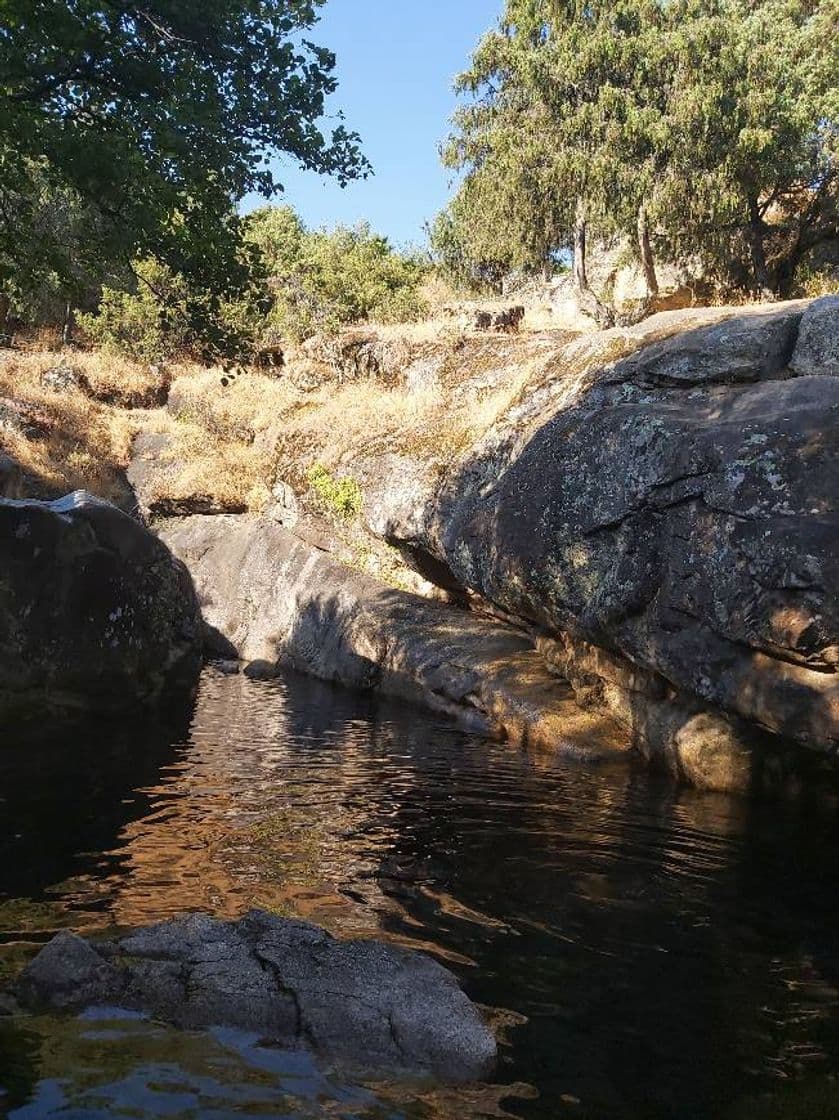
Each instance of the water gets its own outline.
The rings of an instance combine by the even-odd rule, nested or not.
[[[196,704],[163,720],[133,719],[129,728],[6,729],[0,748],[0,975],[11,972],[61,926],[91,932],[130,927],[196,909],[233,917],[255,905],[312,919],[343,935],[377,936],[434,953],[457,973],[470,996],[489,1009],[505,1040],[496,1084],[457,1090],[355,1084],[302,1054],[277,1050],[244,1033],[182,1034],[141,1019],[0,1019],[0,1113],[16,1118],[323,1116],[353,1118],[621,1118],[625,1120],[764,1120],[839,1116],[839,851],[836,803],[804,793],[795,801],[755,803],[683,790],[635,765],[590,770],[469,737],[425,714],[295,678],[264,684],[206,673]]]

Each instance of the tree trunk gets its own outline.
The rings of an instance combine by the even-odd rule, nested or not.
[[[601,329],[614,326],[614,315],[611,309],[604,305],[589,285],[586,268],[587,234],[587,223],[585,205],[582,199],[578,199],[576,206],[574,234],[573,280],[578,306],[582,312],[592,317]]]
[[[588,283],[586,271],[587,227],[585,208],[582,200],[578,199],[576,205],[574,236],[573,279],[576,290],[581,291],[588,289]]]
[[[0,291],[0,335],[5,334],[7,325],[10,308],[10,300],[9,296]]]
[[[748,229],[748,237],[751,257],[754,282],[757,293],[764,299],[770,300],[774,299],[774,293],[771,287],[765,253],[764,238],[764,227],[757,200],[753,195],[749,200],[750,219]]]
[[[542,270],[543,280],[545,283],[549,283],[553,275],[553,262],[547,259],[542,263]]]
[[[65,312],[62,335],[62,343],[66,346],[71,345],[73,341],[74,321],[75,320],[73,302],[68,300],[66,304]]]
[[[655,268],[654,258],[650,241],[648,221],[645,205],[642,203],[639,207],[637,228],[638,246],[648,295],[648,299],[655,299],[659,293],[659,286]]]

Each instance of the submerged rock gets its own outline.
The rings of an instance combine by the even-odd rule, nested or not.
[[[492,1074],[497,1054],[495,1038],[450,972],[426,955],[373,941],[338,941],[317,926],[254,911],[236,922],[223,922],[199,914],[153,926],[116,941],[94,945],[66,931],[54,938],[22,972],[14,989],[19,1000],[29,1009],[81,1010],[92,1005],[112,1004],[141,1009],[182,1028],[229,1026],[256,1031],[280,1043],[305,1043],[327,1058],[373,1072],[428,1074],[447,1081],[477,1080]]]
[[[44,705],[113,711],[156,696],[165,686],[195,679],[200,667],[200,615],[190,576],[165,545],[136,521],[109,504],[81,491],[54,502],[0,499],[0,707]]]

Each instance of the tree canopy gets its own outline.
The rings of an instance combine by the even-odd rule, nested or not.
[[[279,188],[271,158],[281,152],[309,169],[347,181],[368,171],[356,137],[341,125],[322,131],[327,99],[336,87],[333,54],[307,39],[322,0],[71,0],[0,0],[0,285],[45,266],[71,281],[75,264],[58,228],[43,235],[43,208],[52,200],[73,196],[76,206],[96,223],[99,260],[123,266],[133,254],[153,254],[179,272],[189,269],[235,280],[237,234],[233,204],[250,191],[269,196]]]
[[[836,235],[837,139],[837,2],[828,0],[508,0],[500,24],[480,41],[469,68],[456,83],[466,100],[454,118],[454,130],[443,152],[444,162],[463,176],[441,232],[479,262],[498,255],[514,266],[536,269],[573,246],[578,289],[586,293],[585,230],[591,224],[603,239],[622,233],[635,241],[652,294],[656,288],[653,246],[670,259],[701,258],[709,271],[760,292],[787,292],[799,261],[819,239]]]

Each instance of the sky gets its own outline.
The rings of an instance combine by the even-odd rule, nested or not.
[[[464,69],[481,34],[495,24],[504,4],[496,0],[327,0],[319,23],[309,37],[337,54],[338,90],[331,100],[331,110],[344,110],[346,127],[361,134],[363,151],[374,168],[374,176],[344,188],[284,161],[275,168],[286,189],[285,197],[277,200],[291,203],[310,227],[365,220],[399,247],[423,243],[423,227],[448,200],[451,173],[440,165],[438,147],[448,132],[448,122],[456,102],[451,85],[456,74]],[[251,208],[261,200],[248,198],[244,208]]]

